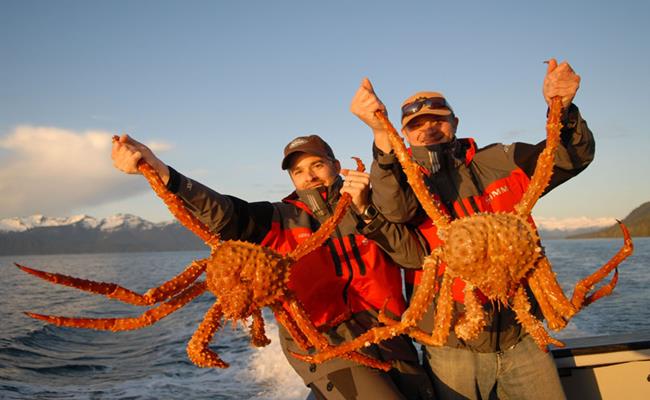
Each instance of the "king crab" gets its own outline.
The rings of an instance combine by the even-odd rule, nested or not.
[[[515,313],[518,321],[542,350],[546,351],[549,343],[562,347],[563,343],[551,337],[542,324],[530,311],[531,307],[526,290],[527,283],[539,305],[550,329],[561,330],[578,311],[602,297],[612,293],[618,278],[618,265],[633,252],[633,244],[627,228],[619,221],[624,237],[624,245],[605,265],[576,284],[571,300],[565,296],[545,255],[538,235],[530,217],[531,210],[548,185],[553,171],[554,156],[560,139],[562,107],[560,97],[552,98],[547,124],[547,145],[537,160],[536,168],[529,185],[521,200],[514,208],[513,212],[480,213],[451,221],[428,191],[419,166],[411,159],[403,141],[384,113],[380,111],[375,113],[389,133],[391,144],[413,190],[424,210],[437,228],[437,235],[444,242],[426,257],[423,264],[421,282],[417,287],[409,305],[399,321],[392,320],[382,313],[379,317],[385,326],[375,327],[358,337],[343,344],[309,356],[293,354],[304,361],[318,363],[404,333],[427,345],[442,346],[447,340],[453,321],[452,281],[457,277],[465,283],[464,296],[465,311],[454,324],[454,332],[460,339],[469,340],[476,338],[486,325],[486,315],[477,295],[478,290],[497,307],[510,307]],[[428,334],[416,326],[434,299],[438,291],[432,334]],[[616,270],[610,282],[589,295],[590,291],[614,269]],[[439,286],[437,278],[441,274],[443,279]]]
[[[199,367],[213,367],[226,368],[230,366],[208,347],[218,328],[222,319],[231,321],[234,327],[239,321],[252,317],[250,329],[251,341],[254,346],[265,346],[271,342],[265,334],[261,307],[270,307],[278,322],[284,325],[299,346],[305,350],[313,347],[320,351],[329,347],[329,342],[316,328],[298,300],[287,287],[293,263],[322,245],[343,218],[351,203],[351,197],[347,192],[342,195],[332,217],[323,223],[320,228],[288,254],[283,255],[265,247],[246,242],[233,240],[221,241],[219,235],[213,233],[186,209],[182,200],[167,190],[162,180],[150,165],[141,160],[137,166],[156,193],[180,222],[204,241],[211,249],[210,257],[192,262],[183,272],[159,286],[140,294],[113,283],[97,282],[55,273],[46,272],[16,264],[23,271],[53,283],[72,287],[138,306],[149,306],[161,303],[137,317],[131,318],[80,318],[44,315],[28,312],[28,316],[60,326],[116,331],[132,330],[151,325],[185,305],[207,290],[211,291],[217,298],[188,344],[187,351],[190,360]],[[341,356],[359,363],[384,370],[390,369],[391,365],[352,351]],[[355,158],[358,171],[364,171],[365,167],[359,158]],[[206,281],[196,281],[205,271]]]

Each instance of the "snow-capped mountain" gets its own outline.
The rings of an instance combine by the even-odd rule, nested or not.
[[[582,217],[568,218],[558,219],[560,218],[534,217],[539,233],[542,238],[564,238],[573,235],[590,232],[614,225],[616,223],[616,219],[612,217],[592,218]]]
[[[145,230],[168,225],[175,222],[171,221],[155,224],[132,214],[118,214],[107,218],[99,219],[86,215],[77,215],[69,217],[48,217],[38,214],[27,217],[19,217],[0,219],[0,232],[23,232],[34,228],[55,227],[59,227],[71,225],[76,225],[91,229],[98,229],[104,231],[109,231],[117,229],[138,229]]]
[[[109,252],[196,250],[208,248],[197,237],[175,221],[153,223],[131,214],[118,214],[107,218],[99,219],[86,215],[80,215],[69,217],[49,217],[38,215],[0,219],[0,255],[34,254],[86,253]]]
[[[48,217],[41,215],[34,215],[26,217],[0,219],[0,255],[82,253],[156,251],[207,250],[207,246],[192,233],[175,221],[153,223],[131,214],[118,214],[107,218],[99,219],[86,215],[79,215],[68,217]],[[598,218],[592,219],[584,217],[560,219],[554,218],[534,217],[542,239],[564,238],[585,233],[598,231],[615,224],[615,218]],[[650,203],[645,203],[646,208],[650,209]]]
[[[0,219],[0,232],[21,232],[38,227],[47,227],[67,225],[78,223],[86,223],[88,226],[93,228],[97,226],[97,222],[94,218],[81,215],[69,217],[55,218],[46,217],[39,214],[38,214],[27,217],[19,217]]]

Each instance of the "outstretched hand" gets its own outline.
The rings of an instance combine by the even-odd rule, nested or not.
[[[557,61],[553,57],[548,62],[547,73],[544,80],[543,87],[543,92],[546,102],[550,106],[552,97],[560,96],[562,100],[562,107],[566,110],[573,100],[579,87],[580,81],[580,76],[576,74],[570,65],[565,61],[558,65]]]
[[[119,138],[113,142],[111,157],[112,158],[114,167],[128,174],[138,174],[140,173],[137,167],[138,162],[142,159],[154,168],[158,173],[165,184],[169,181],[169,170],[166,164],[156,157],[155,155],[148,147],[127,135],[123,134]]]

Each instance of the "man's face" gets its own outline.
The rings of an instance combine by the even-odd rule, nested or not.
[[[402,130],[402,131],[412,146],[424,146],[445,143],[451,141],[455,135],[459,119],[452,115],[446,116],[441,116],[425,114],[417,117],[410,121]]]
[[[294,185],[297,190],[312,189],[321,186],[328,187],[333,184],[340,172],[340,162],[331,160],[329,158],[313,155],[306,153],[299,153],[294,156],[289,169],[289,174]]]

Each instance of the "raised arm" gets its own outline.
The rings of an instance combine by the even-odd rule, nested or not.
[[[391,146],[388,137],[388,133],[381,122],[376,116],[375,112],[379,110],[386,112],[386,108],[376,94],[372,85],[368,78],[364,78],[353,98],[350,107],[350,111],[365,123],[373,132],[375,144],[378,148],[387,153],[391,151]]]
[[[373,149],[373,162],[371,168],[370,180],[373,188],[372,193],[372,201],[386,219],[392,222],[402,223],[411,220],[418,209],[418,204],[417,200],[408,186],[400,165],[395,157],[388,137],[389,133],[380,119],[375,115],[378,110],[386,112],[386,108],[377,95],[369,79],[364,78],[354,96],[350,106],[350,111],[371,128],[374,140]]]
[[[137,165],[139,160],[143,159],[154,168],[170,191],[182,199],[188,210],[214,233],[219,233],[222,240],[238,239],[259,243],[270,229],[274,210],[272,205],[267,202],[250,203],[235,197],[221,194],[181,174],[161,161],[147,146],[126,135],[122,135],[119,139],[113,143],[112,156],[114,167],[128,174],[140,174]]]
[[[424,258],[429,252],[425,241],[418,232],[405,224],[401,224],[390,222],[381,213],[367,212],[373,206],[370,194],[370,175],[364,172],[349,170],[342,170],[342,174],[346,177],[341,193],[350,193],[352,200],[352,206],[360,221],[357,227],[358,231],[367,238],[375,242],[398,264],[406,268],[421,268]]]
[[[584,170],[593,160],[595,152],[595,143],[593,135],[579,111],[577,106],[572,103],[579,88],[580,78],[566,61],[559,64],[552,58],[548,63],[548,67],[543,86],[543,96],[550,106],[550,99],[555,96],[561,97],[563,106],[561,140],[555,159],[554,171],[546,191],[547,192]],[[529,177],[533,174],[537,158],[546,145],[546,141],[541,141],[535,145],[520,143],[515,143],[514,152],[514,161]]]

